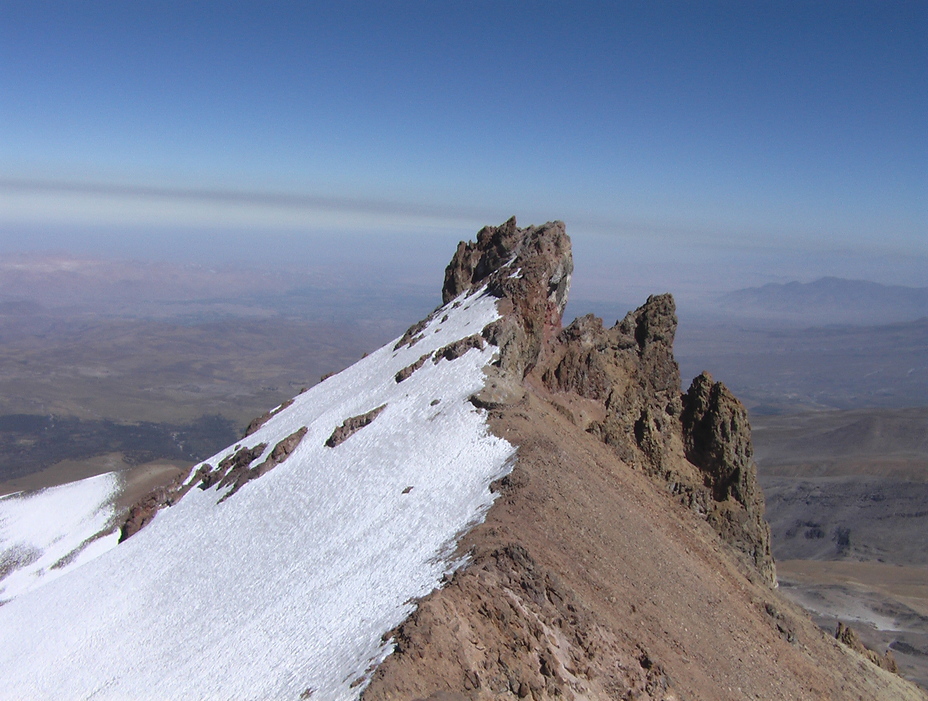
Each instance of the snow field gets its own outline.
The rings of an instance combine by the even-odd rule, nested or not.
[[[112,501],[118,485],[116,474],[110,473],[30,493],[17,493],[0,497],[0,564],[5,575],[0,580],[0,601],[9,601],[57,578],[115,546],[119,536],[118,532],[86,542],[111,526],[115,513]]]
[[[151,524],[122,544],[62,578],[0,608],[0,698],[161,698],[236,699],[297,698],[308,689],[325,701],[358,698],[370,670],[391,651],[381,637],[413,611],[412,599],[428,594],[455,565],[450,559],[456,539],[484,516],[493,499],[488,485],[510,470],[514,447],[488,433],[484,415],[466,400],[484,384],[484,371],[496,348],[472,349],[454,361],[427,362],[400,384],[393,375],[423,355],[477,332],[498,317],[495,298],[477,293],[448,305],[434,316],[415,345],[393,351],[393,342],[301,395],[252,435],[207,461],[213,466],[240,447],[268,443],[258,465],[281,439],[306,425],[309,431],[286,461],[217,505],[224,491],[192,489],[178,504],[159,513]],[[374,421],[332,449],[323,444],[337,425],[383,404],[387,406]]]

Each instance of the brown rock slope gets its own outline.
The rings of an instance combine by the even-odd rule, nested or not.
[[[459,546],[471,559],[443,588],[422,600],[416,612],[393,633],[397,650],[380,667],[362,697],[367,701],[394,699],[926,699],[920,690],[821,632],[802,612],[773,590],[774,570],[744,409],[725,387],[703,375],[684,396],[671,350],[676,321],[670,296],[655,297],[609,330],[591,316],[559,328],[571,270],[569,241],[560,222],[519,230],[513,221],[480,231],[477,244],[461,244],[446,274],[445,299],[486,282],[501,299],[502,319],[484,334],[500,348],[499,362],[473,403],[489,409],[492,430],[518,446],[518,461],[512,473],[497,485],[500,495],[484,523],[468,534]]]

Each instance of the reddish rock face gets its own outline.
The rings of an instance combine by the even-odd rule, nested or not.
[[[501,299],[500,307],[503,317],[485,331],[484,337],[500,349],[499,367],[507,372],[523,376],[538,363],[546,348],[561,329],[561,316],[567,301],[573,265],[570,242],[563,223],[557,222],[520,229],[513,218],[498,227],[485,227],[478,233],[476,242],[461,242],[446,271],[442,297],[445,305],[463,293],[487,286],[489,292]]]
[[[713,500],[708,519],[728,543],[735,546],[745,559],[757,569],[771,586],[777,581],[771,552],[769,527],[764,518],[765,505],[762,492],[757,483],[757,469],[753,459],[750,425],[745,407],[722,383],[715,381],[705,372],[695,378],[683,399],[682,427],[686,458],[703,472],[705,486],[711,493]],[[722,504],[732,508],[723,509]]]
[[[566,302],[573,265],[570,240],[561,221],[520,229],[512,218],[500,226],[482,228],[475,242],[461,242],[446,270],[442,295],[446,305],[462,294],[484,286],[500,299],[501,318],[483,331],[487,340],[499,347],[498,376],[490,381],[535,383],[554,393],[577,396],[600,403],[603,417],[584,428],[614,449],[620,458],[665,484],[688,506],[705,517],[748,566],[757,570],[768,585],[775,586],[775,575],[761,491],[758,486],[746,410],[725,387],[706,376],[697,377],[686,396],[682,394],[679,369],[672,352],[677,323],[674,300],[670,294],[655,295],[608,330],[600,319],[588,314],[562,329],[561,316]],[[509,391],[509,395],[518,399],[522,393]],[[415,338],[415,326],[407,335]]]

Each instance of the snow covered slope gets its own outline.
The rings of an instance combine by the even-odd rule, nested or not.
[[[488,433],[484,415],[467,400],[484,385],[484,370],[497,350],[475,335],[498,317],[495,298],[481,291],[460,296],[431,317],[409,345],[390,344],[302,394],[239,443],[207,461],[210,467],[194,471],[187,494],[127,541],[58,579],[25,593],[0,608],[0,698],[231,698],[352,699],[358,696],[370,671],[391,649],[381,637],[412,611],[412,600],[433,590],[456,564],[451,558],[457,538],[485,514],[493,499],[488,485],[512,469],[513,447]],[[238,457],[239,481],[223,483],[218,470]],[[335,430],[344,424],[349,428],[334,440]]]
[[[79,565],[96,557],[117,544],[119,533],[111,530],[116,516],[113,501],[119,480],[115,474],[110,473],[31,493],[16,493],[0,498],[0,602],[6,602],[59,577]]]

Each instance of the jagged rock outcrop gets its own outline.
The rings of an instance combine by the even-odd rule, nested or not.
[[[562,332],[540,377],[545,386],[553,392],[571,392],[602,403],[606,413],[604,418],[586,429],[615,448],[623,459],[646,466],[649,472],[663,475],[666,470],[664,454],[673,450],[681,408],[679,369],[673,357],[672,347],[676,326],[674,304],[671,295],[651,296],[644,305],[606,331],[600,319],[589,315],[576,320]]]
[[[543,385],[554,393],[572,393],[601,404],[604,418],[592,422],[585,429],[613,448],[623,460],[663,482],[688,506],[704,516],[750,568],[756,569],[763,581],[774,587],[776,581],[762,494],[758,486],[745,407],[720,383],[713,383],[708,374],[697,377],[686,396],[680,393],[680,374],[672,349],[677,322],[671,295],[651,296],[646,303],[607,330],[599,319],[590,315],[577,319],[560,333],[539,373]]]
[[[726,541],[734,545],[750,564],[757,568],[767,582],[775,583],[775,572],[770,546],[770,527],[764,519],[764,499],[757,482],[757,470],[753,460],[753,450],[747,412],[741,402],[720,382],[714,382],[711,376],[705,372],[695,378],[683,399],[682,424],[686,458],[703,472],[705,485],[714,497],[707,517]]]
[[[442,299],[447,305],[460,295],[484,286],[500,299],[501,318],[482,333],[486,339],[499,347],[499,358],[484,390],[471,400],[479,407],[493,408],[522,398],[514,386],[524,379],[556,395],[573,395],[594,402],[599,408],[583,428],[613,448],[620,458],[668,486],[686,505],[706,518],[742,560],[770,586],[776,586],[762,494],[757,484],[746,411],[724,386],[704,377],[697,378],[686,395],[681,394],[681,377],[672,352],[677,323],[673,298],[668,294],[650,296],[646,303],[607,330],[596,316],[587,315],[562,328],[561,321],[573,268],[570,241],[562,222],[520,229],[513,218],[499,226],[482,228],[475,242],[461,242],[445,272]],[[413,326],[399,343],[413,343],[421,329]]]
[[[875,651],[868,648],[862,643],[858,635],[854,629],[839,622],[835,635],[836,639],[851,649],[865,657],[879,667],[893,673],[898,673],[898,666],[890,650],[885,653],[885,655],[881,655]]]
[[[520,229],[514,217],[500,226],[483,228],[478,233],[476,242],[461,242],[445,273],[442,300],[447,304],[462,294],[486,285],[490,293],[500,298],[501,319],[484,331],[484,337],[499,348],[500,357],[497,365],[502,372],[521,378],[534,366],[549,343],[561,329],[561,317],[567,301],[573,265],[570,244],[564,224],[558,221]]]

